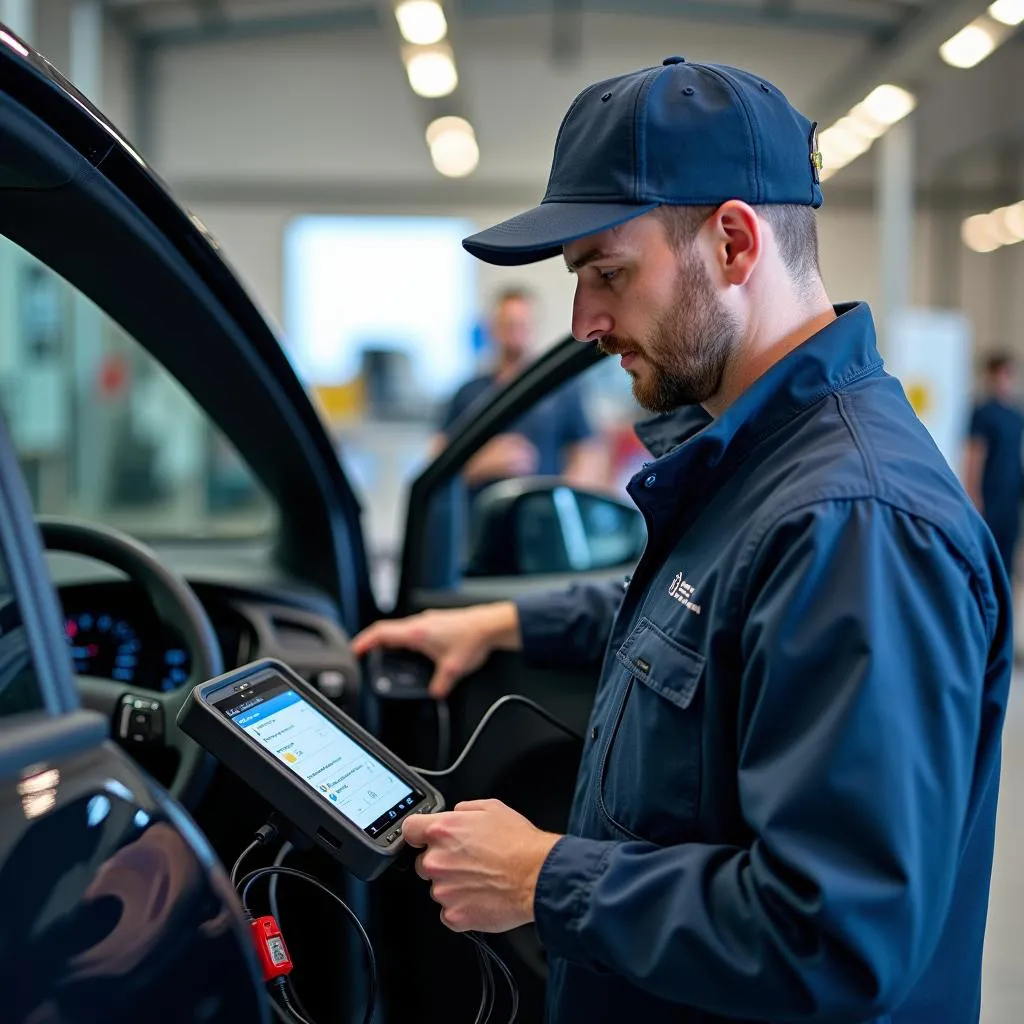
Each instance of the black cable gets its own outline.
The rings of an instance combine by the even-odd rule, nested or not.
[[[326,885],[307,873],[283,866],[271,866],[251,871],[237,883],[243,908],[248,912],[248,893],[254,883],[261,878],[276,875],[282,875],[300,879],[313,885],[331,897],[341,907],[356,929],[363,943],[367,958],[370,977],[370,989],[362,1024],[370,1024],[375,1013],[379,983],[376,957],[368,935],[359,919],[342,898]]]
[[[274,874],[269,883],[269,902],[271,915],[281,924],[277,895],[278,876]],[[294,846],[292,842],[286,840],[281,846],[272,863],[273,867],[280,867],[293,850]]]
[[[283,924],[279,908],[278,897],[278,877],[275,873],[269,880],[269,902],[271,914],[283,930]],[[287,839],[281,845],[271,865],[275,867],[280,867],[284,861],[294,850],[294,844]],[[298,995],[295,991],[291,991],[291,997],[298,1008],[300,1017],[311,1017]]]
[[[231,885],[236,886],[237,873],[245,859],[255,850],[267,844],[277,837],[279,831],[277,821],[276,813],[272,813],[268,821],[256,830],[253,842],[243,850],[233,866],[231,873]]]
[[[286,1024],[294,1024],[294,1022],[280,1005],[271,997],[269,1001],[271,1007],[275,1015]]]
[[[519,1000],[519,993],[517,984],[510,970],[503,960],[490,946],[482,936],[475,933],[467,933],[467,935],[478,947],[499,969],[504,976],[509,988],[511,999],[511,1011],[507,1024],[513,1024],[518,1016]]]
[[[458,757],[447,769],[431,770],[414,767],[413,771],[426,777],[441,777],[451,774],[461,766],[484,729],[498,711],[509,703],[521,703],[532,709],[551,724],[569,736],[582,742],[582,735],[559,719],[541,705],[527,697],[517,694],[508,694],[496,701],[483,716]]]
[[[489,1024],[493,1012],[494,1000],[494,981],[489,958],[477,947],[475,952],[481,977],[481,998],[474,1024]]]
[[[238,871],[246,858],[263,844],[258,838],[248,845],[238,857],[231,871],[231,885],[236,888]]]
[[[285,977],[278,977],[275,981],[275,985],[279,993],[285,1009],[291,1016],[296,1024],[311,1024],[311,1021],[301,1013],[299,1011],[292,1000],[287,981]]]
[[[477,946],[478,950],[497,966],[503,975],[509,988],[511,999],[511,1011],[508,1024],[513,1024],[518,1015],[519,999],[518,987],[510,970],[498,954],[493,950],[482,936],[468,931],[465,935]]]

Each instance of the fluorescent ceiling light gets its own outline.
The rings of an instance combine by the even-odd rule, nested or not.
[[[998,211],[1006,228],[1015,238],[1015,242],[1024,241],[1024,200],[1002,208]]]
[[[907,90],[893,84],[883,84],[874,89],[859,106],[863,112],[881,124],[887,127],[896,123],[912,112],[916,105],[916,97]]]
[[[426,138],[435,168],[440,173],[449,177],[463,177],[473,172],[479,163],[479,149],[472,126],[462,118],[447,115],[431,122],[426,131]]]
[[[984,25],[973,22],[942,44],[939,51],[942,58],[949,65],[963,69],[974,67],[993,52],[997,44],[993,35]]]
[[[401,34],[407,42],[419,45],[431,45],[441,41],[447,33],[447,23],[443,9],[437,0],[404,0],[395,7],[395,14]]]
[[[1024,21],[1024,0],[996,0],[988,8],[989,15],[994,19],[1004,25],[1014,27]]]
[[[885,132],[889,125],[879,120],[868,111],[863,102],[852,108],[848,116],[856,126],[857,130],[864,136],[873,140],[878,138]]]
[[[1012,245],[1024,240],[1024,224],[1018,218],[1015,206],[996,208],[988,214],[990,221],[990,231],[994,239],[1004,246]]]
[[[994,238],[991,227],[991,220],[988,214],[979,214],[967,218],[962,222],[961,233],[962,239],[967,247],[976,252],[983,253],[990,252],[1000,247],[1000,242]]]
[[[406,68],[410,86],[416,94],[426,98],[438,98],[451,94],[458,84],[458,77],[453,58],[450,52],[443,48],[434,48],[409,52],[406,57]]]

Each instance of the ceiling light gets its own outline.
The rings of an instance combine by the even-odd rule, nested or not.
[[[440,173],[449,177],[463,177],[471,173],[477,167],[479,160],[479,150],[473,129],[469,122],[459,117],[447,116],[432,121],[426,131],[426,138],[435,168]]]
[[[991,220],[989,214],[979,214],[967,218],[962,222],[961,233],[962,238],[966,246],[976,252],[983,253],[990,252],[1000,247],[1000,243],[993,235]]]
[[[861,155],[870,147],[870,141],[866,139],[859,133],[842,124],[842,120],[821,134],[819,138],[819,146],[825,158],[833,167],[840,163],[844,164]]]
[[[1024,238],[1024,231],[1019,230],[1024,226],[1017,222],[1016,210],[1012,207],[1002,207],[991,211],[988,215],[989,219],[989,228],[991,236],[1001,245],[1006,246],[1018,243]]]
[[[991,17],[1002,24],[1012,27],[1024,22],[1024,0],[996,0],[988,8],[988,12]]]
[[[841,132],[843,139],[849,141],[859,155],[867,150],[878,135],[870,134],[863,129],[861,121],[848,115],[838,120],[831,130]]]
[[[886,127],[893,125],[908,115],[916,106],[916,97],[907,90],[893,84],[884,84],[875,88],[859,106],[864,113]]]
[[[426,98],[438,98],[451,94],[458,84],[458,77],[453,58],[450,52],[442,47],[411,52],[406,56],[406,68],[410,86],[416,94]]]
[[[447,33],[447,23],[443,9],[437,0],[403,0],[395,9],[395,14],[401,34],[407,42],[419,45],[431,45],[441,41]]]
[[[873,140],[878,138],[886,131],[888,124],[880,121],[867,110],[863,102],[853,108],[848,116],[854,123],[858,131],[866,137]]]
[[[1024,241],[1024,200],[1003,208],[1001,215],[1007,229],[1015,236],[1015,242]]]
[[[942,58],[946,63],[954,67],[965,69],[973,67],[986,58],[996,47],[996,41],[992,34],[984,25],[973,22],[942,44],[939,51]]]

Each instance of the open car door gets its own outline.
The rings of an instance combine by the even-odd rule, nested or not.
[[[495,485],[496,498],[476,505],[470,520],[459,475],[471,456],[535,405],[603,360],[597,349],[567,338],[551,349],[484,407],[472,409],[448,431],[449,445],[412,485],[396,610],[399,616],[430,609],[513,599],[527,593],[562,588],[580,580],[624,580],[640,555],[645,537],[643,519],[627,497],[579,492],[552,480],[518,481]],[[423,698],[430,667],[413,661],[391,666],[383,679],[367,679],[373,719],[382,738],[414,765],[450,765],[491,705],[506,693],[521,694],[539,703],[582,736],[589,716],[599,675],[592,666],[568,671],[530,664],[519,654],[497,653],[480,671],[463,681],[443,705]],[[488,797],[500,799],[546,830],[561,832],[566,828],[581,745],[524,705],[508,704],[491,722],[458,772],[440,782],[451,807],[457,800]],[[388,968],[397,974],[384,985],[399,1019],[415,1007],[425,1020],[472,1020],[479,996],[472,947],[460,937],[442,931],[435,942],[409,944],[393,952]],[[530,926],[492,940],[520,983],[520,1020],[542,1020],[547,963],[534,928]],[[417,877],[393,877],[381,890],[386,918],[406,917],[411,935],[431,934],[439,912]],[[615,536],[606,533],[600,558],[588,553],[589,534],[582,514],[591,504]]]

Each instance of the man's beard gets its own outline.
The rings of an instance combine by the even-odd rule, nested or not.
[[[705,402],[719,391],[727,364],[740,340],[742,329],[736,316],[722,307],[712,287],[703,264],[692,251],[682,257],[678,273],[675,302],[659,316],[646,337],[638,341],[622,336],[610,335],[600,340],[601,349],[611,354],[637,353],[650,366],[646,373],[633,373],[633,395],[638,404],[653,413],[664,413],[683,406]]]

